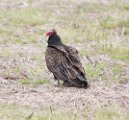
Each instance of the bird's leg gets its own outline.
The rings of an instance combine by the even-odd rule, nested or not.
[[[59,79],[57,79],[57,78],[54,74],[54,79],[57,80],[57,87],[58,86],[60,86],[60,82]]]
[[[60,82],[58,78],[57,82],[58,80],[58,86],[60,86]]]
[[[60,87],[61,84],[60,83],[59,79],[55,79],[57,80],[57,84],[53,85],[56,87]]]

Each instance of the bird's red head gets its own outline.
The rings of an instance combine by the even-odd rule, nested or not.
[[[55,29],[54,29],[50,30],[50,31],[46,33],[46,36],[50,36],[56,34],[57,33]]]

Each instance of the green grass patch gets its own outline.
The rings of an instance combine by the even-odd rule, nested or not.
[[[129,5],[127,4],[126,3],[123,7],[125,10],[129,11]]]
[[[0,119],[3,120],[29,120],[27,119],[30,114],[31,114],[33,110],[29,107],[26,106],[14,105],[6,103],[0,103]],[[41,110],[39,111],[35,111],[31,119],[32,120],[51,120],[49,119],[56,120],[73,120],[69,114],[67,112],[58,110],[53,110],[51,114],[51,111],[48,109],[42,111]]]
[[[128,18],[124,19],[118,23],[118,26],[121,27],[129,27],[129,18],[127,17]]]
[[[102,29],[107,30],[105,29],[110,29],[123,28],[129,28],[129,17],[123,18],[122,20],[119,16],[115,17],[107,16],[105,18],[101,18],[99,21],[99,23],[102,28]],[[120,15],[123,17],[124,17],[125,14]]]
[[[108,120],[119,119],[120,117],[120,116],[117,112],[113,111],[100,111],[96,113],[96,120],[105,120],[103,119]]]
[[[5,0],[0,1],[5,4],[5,7],[3,4],[3,9],[0,10],[0,44],[3,45],[13,45],[13,46],[17,45],[32,44],[37,47],[37,46],[43,50],[43,52],[35,53],[30,55],[25,53],[25,51],[20,51],[23,53],[21,56],[30,58],[30,61],[34,62],[35,66],[32,65],[25,62],[26,66],[19,65],[20,70],[26,71],[29,76],[29,80],[42,80],[43,78],[44,71],[46,68],[44,61],[44,52],[47,46],[47,38],[44,37],[44,33],[50,29],[55,28],[64,42],[70,45],[77,46],[77,48],[80,52],[82,56],[95,56],[106,55],[110,58],[110,62],[115,60],[118,61],[128,62],[129,58],[129,46],[128,42],[129,34],[129,2],[119,1],[112,1],[107,3],[93,2],[89,2],[83,1],[79,2],[76,0],[56,1],[58,0],[48,1],[42,1],[38,2],[35,0],[23,0],[18,1],[14,0]],[[8,61],[15,57],[16,60],[22,59],[16,50],[10,50],[7,48],[2,49],[0,52],[0,57],[4,58]],[[95,68],[91,65],[87,65],[86,70],[87,68],[87,73],[90,78],[98,78],[102,73],[101,67],[98,64]],[[111,82],[113,78],[118,79],[119,74],[115,77],[108,74],[101,77],[107,77]],[[121,68],[112,68],[115,66],[111,65],[110,68],[117,69],[113,71],[117,74],[121,73]],[[15,74],[17,71],[12,68],[8,68],[11,69],[4,72],[11,73]],[[29,6],[22,6],[22,2],[24,4],[25,1]],[[6,9],[6,5],[12,7]],[[31,84],[26,82],[25,82],[25,84]],[[41,39],[43,41],[41,44]],[[19,75],[20,71],[17,74]]]
[[[129,59],[129,50],[127,49],[116,49],[113,53],[112,51],[111,57],[116,60],[124,60],[128,61]]]
[[[106,16],[106,18],[101,19],[100,18],[99,23],[103,30],[104,28],[104,30],[107,29],[114,29],[118,27],[118,23],[116,21],[111,18],[111,16]]]
[[[128,48],[124,48],[124,46],[121,46],[113,47],[113,45],[109,43],[108,44],[100,45],[98,44],[97,48],[97,52],[100,54],[105,54],[109,55],[112,59],[119,60],[129,60],[129,49]]]
[[[7,28],[3,27],[5,28],[1,28],[0,30],[0,34],[1,36],[4,35],[11,36],[9,35],[13,34],[13,29]]]
[[[123,65],[116,65],[114,66],[113,67],[113,72],[118,73],[122,73],[124,69]]]
[[[102,63],[98,63],[95,68],[94,66],[90,64],[86,65],[85,69],[86,71],[86,75],[87,73],[88,78],[97,78],[103,74],[103,69],[105,69],[107,65],[106,64],[105,62],[100,62]]]
[[[34,113],[31,118],[31,120],[85,120],[89,119],[100,120],[128,120],[129,118],[128,114],[128,109],[124,109],[117,105],[113,105],[103,106],[100,108],[101,107],[96,107],[96,105],[92,106],[88,105],[87,108],[82,111],[80,109],[76,108],[74,110],[70,111],[63,109],[65,110],[62,110],[58,108],[53,108],[49,109],[49,108],[39,110],[35,110],[30,107],[26,106],[17,105],[5,103],[0,103],[0,119],[3,120],[27,120],[27,118],[32,112],[33,111]]]
[[[46,79],[34,80],[27,79],[24,79],[20,80],[21,84],[25,85],[29,85],[35,87],[41,85],[50,83],[50,81]]]
[[[19,81],[24,85],[28,85],[32,83],[32,81],[28,79],[23,79]]]
[[[94,3],[90,4],[92,3],[83,2],[82,3],[77,5],[76,9],[76,13],[79,14],[84,13],[82,14],[87,13],[97,13],[103,11],[101,10],[106,11],[108,10],[108,7],[107,6],[103,4],[102,6],[102,4]]]
[[[13,50],[5,49],[4,49],[0,51],[0,57],[6,58],[10,58],[14,57],[15,53]]]
[[[47,20],[43,17],[42,16],[41,12],[36,9],[30,8],[28,9],[21,9],[10,11],[8,14],[9,18],[8,16],[8,20],[17,25],[17,24],[20,25],[33,25],[31,26],[35,25],[33,26],[38,25],[43,25],[46,21]]]
[[[24,120],[27,115],[30,114],[31,111],[30,110],[28,107],[24,107],[15,105],[13,105],[6,103],[0,103],[0,119],[3,120],[15,120],[13,119],[18,120]]]

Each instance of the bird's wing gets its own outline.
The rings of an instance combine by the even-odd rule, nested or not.
[[[77,67],[79,74],[80,72],[83,73],[85,76],[85,72],[84,69],[80,60],[79,53],[76,49],[70,46],[66,46],[66,50],[68,54],[67,56],[70,61],[71,59],[71,63],[76,69]]]
[[[73,68],[71,69],[75,69],[78,73],[78,74],[82,74],[82,75],[86,80],[85,75],[85,71],[80,60],[79,53],[76,49],[70,46],[65,45],[63,46],[53,46],[54,48],[61,52],[62,52],[63,56],[65,56],[67,60],[69,63],[69,65],[70,63]]]
[[[86,81],[86,78],[85,71],[80,60],[79,53],[76,49],[70,46],[64,45],[66,46],[57,46],[56,48],[63,52],[67,59],[71,64],[73,69],[77,71],[77,73],[76,77],[80,79],[78,80],[85,81]]]
[[[73,68],[72,64],[70,62],[64,54],[63,52],[58,49],[53,48],[49,47],[48,47],[46,51],[45,60],[46,58],[46,63],[48,68],[54,75],[57,79],[60,79],[65,81],[66,80],[70,80],[75,79],[78,73],[78,71],[77,70]]]

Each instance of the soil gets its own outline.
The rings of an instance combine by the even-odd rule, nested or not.
[[[25,105],[38,108],[43,107],[41,108],[46,108],[51,106],[56,107],[61,107],[65,108],[70,107],[72,108],[78,105],[82,108],[86,107],[86,106],[92,104],[90,105],[106,106],[113,103],[118,104],[119,104],[125,107],[129,107],[129,83],[123,85],[117,84],[111,86],[107,86],[102,82],[93,81],[92,80],[91,85],[88,89],[80,88],[81,89],[77,88],[71,87],[70,88],[58,86],[57,88],[54,84],[47,84],[41,85],[35,88],[21,85],[18,81],[14,80],[7,80],[3,78],[0,78],[0,102],[6,102],[10,103],[15,104]]]

